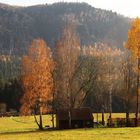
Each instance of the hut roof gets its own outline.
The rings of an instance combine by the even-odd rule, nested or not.
[[[90,109],[91,108],[75,108],[71,109],[61,109],[57,110],[57,113],[56,114],[60,121],[61,120],[69,120],[69,110],[71,114],[71,119],[74,120],[89,120],[93,119],[92,113]]]

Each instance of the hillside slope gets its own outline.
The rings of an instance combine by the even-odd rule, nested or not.
[[[1,53],[15,53],[22,54],[25,49],[31,41],[32,39],[37,38],[41,38],[45,39],[50,47],[54,47],[55,42],[58,40],[65,25],[68,19],[69,20],[75,23],[77,28],[77,31],[81,40],[82,45],[93,44],[96,42],[105,42],[111,45],[121,48],[123,41],[126,41],[127,37],[127,33],[129,28],[131,19],[122,16],[112,12],[95,8],[85,3],[57,3],[50,5],[41,5],[26,7],[16,7],[3,4],[0,4],[0,45]]]

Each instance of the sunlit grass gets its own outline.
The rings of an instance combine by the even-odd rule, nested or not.
[[[33,116],[29,116],[31,117],[6,117],[0,118],[0,133],[5,132],[15,132],[19,131],[17,132],[28,131],[36,131],[38,128],[34,120]],[[44,128],[46,124],[47,125],[51,126],[51,116],[47,115],[45,116],[43,116],[43,120]]]
[[[112,113],[112,118],[126,118],[126,114],[124,113]],[[98,120],[101,121],[102,115],[101,113],[97,113],[99,114],[95,113],[93,114],[94,118],[94,121],[97,121],[97,117],[98,115]],[[105,113],[104,116],[105,121],[107,121],[107,120],[109,117],[109,113]],[[134,118],[135,116],[135,114],[134,113],[130,113],[129,116],[130,118]]]
[[[139,140],[140,138],[140,128],[101,128],[95,129],[95,128],[93,129],[80,129],[72,130],[54,131],[50,131],[36,132],[32,132],[26,133],[28,132],[22,133],[14,133],[4,134],[0,135],[0,140],[36,140],[127,140],[125,139],[132,140]]]
[[[33,117],[22,118],[20,117],[11,117],[9,118],[0,118],[0,140],[140,140],[140,127],[136,128],[99,128],[83,129],[63,130],[56,130],[52,131],[52,130],[39,131],[37,128],[37,126],[34,121]],[[51,116],[43,116],[44,127],[46,125],[50,125],[51,127]],[[113,114],[113,117],[125,117],[125,114],[119,114],[121,113]],[[101,120],[101,114],[99,114],[99,120]],[[109,114],[105,114],[106,118],[110,115]],[[94,113],[94,117],[96,120],[96,116]]]

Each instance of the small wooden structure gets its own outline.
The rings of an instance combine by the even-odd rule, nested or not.
[[[71,121],[71,128],[86,128],[93,127],[93,116],[91,111],[90,108],[74,108],[72,109],[60,109],[56,111],[56,125],[57,129],[66,129],[70,128],[69,124]]]
[[[6,103],[0,103],[0,113],[5,113],[7,111],[7,107]]]

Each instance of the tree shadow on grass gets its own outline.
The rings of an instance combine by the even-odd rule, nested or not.
[[[42,130],[38,129],[30,130],[22,131],[24,130],[19,131],[7,132],[0,132],[0,135],[10,135],[23,134],[35,133],[39,133],[37,132],[41,133],[53,131],[66,131],[79,130],[77,129],[62,129],[50,128],[46,128]],[[92,131],[92,128],[80,128],[82,129],[78,128],[81,130],[85,130],[89,129],[87,130],[91,129]]]
[[[59,129],[51,128],[46,128],[42,130],[38,129],[28,130],[23,131],[25,130],[17,131],[16,130],[11,132],[10,131],[6,132],[0,132],[0,135],[10,135],[14,134],[12,135],[20,134],[24,134],[35,133],[39,132],[42,133],[40,132],[54,131],[58,130]]]
[[[35,133],[40,132],[44,132],[44,130],[42,131],[38,129],[35,130],[25,131],[20,130],[22,131],[18,131],[8,132],[0,132],[0,135],[11,135],[22,134]]]

